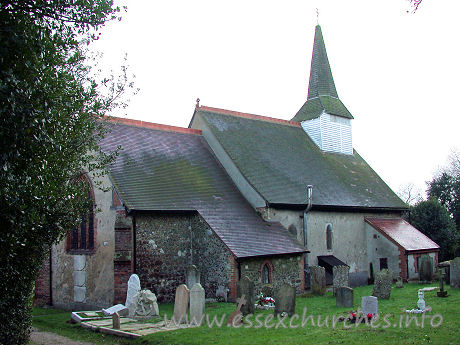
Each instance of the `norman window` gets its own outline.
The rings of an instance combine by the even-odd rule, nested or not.
[[[326,229],[326,244],[327,250],[332,250],[332,244],[333,246],[332,239],[332,226],[331,224],[327,224]]]
[[[87,184],[89,188],[88,197],[91,203],[88,209],[85,213],[80,216],[80,224],[69,233],[67,237],[67,248],[68,252],[75,253],[89,253],[93,252],[95,245],[94,246],[95,230],[94,203],[94,194],[92,188],[91,183],[85,175],[84,179]]]

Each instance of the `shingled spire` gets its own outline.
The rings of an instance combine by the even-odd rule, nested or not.
[[[321,96],[330,96],[338,98],[338,96],[332,75],[322,34],[321,28],[318,24],[315,30],[315,34],[312,58],[308,94],[307,100]]]
[[[318,117],[324,112],[346,118],[353,119],[351,114],[339,99],[333,78],[322,34],[321,27],[317,24],[315,31],[315,36],[312,56],[310,76],[308,94],[306,102],[292,120],[299,122],[313,119]]]

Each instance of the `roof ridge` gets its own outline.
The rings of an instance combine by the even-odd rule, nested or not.
[[[202,131],[197,129],[187,128],[175,126],[161,124],[149,122],[144,121],[118,117],[112,116],[105,116],[104,119],[111,123],[128,125],[138,127],[151,129],[164,131],[181,133],[185,134],[189,134],[202,135]]]
[[[293,121],[285,120],[276,118],[253,114],[240,112],[224,109],[205,106],[200,106],[196,108],[199,109],[197,110],[216,112],[227,115],[235,116],[245,118],[264,121],[297,127],[301,127],[300,123]]]

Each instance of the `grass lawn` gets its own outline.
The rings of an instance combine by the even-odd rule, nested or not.
[[[67,322],[70,318],[70,313],[56,310],[38,308],[34,309],[33,325],[40,330],[52,332],[74,339],[99,344],[295,344],[434,344],[460,344],[460,289],[456,290],[446,287],[450,296],[446,298],[438,298],[435,291],[425,293],[425,303],[433,308],[426,316],[442,315],[442,322],[438,327],[430,326],[431,318],[425,318],[424,327],[416,325],[414,319],[406,328],[407,314],[402,313],[403,308],[411,309],[416,307],[418,289],[427,286],[436,286],[436,282],[430,285],[406,284],[401,290],[393,287],[390,300],[379,300],[379,310],[381,317],[380,327],[373,328],[369,325],[361,324],[357,326],[348,324],[352,328],[345,328],[343,322],[337,323],[335,329],[332,325],[332,316],[346,313],[351,310],[335,307],[335,298],[330,291],[324,296],[312,296],[298,297],[296,301],[296,312],[300,318],[292,320],[292,324],[298,328],[289,328],[290,318],[284,321],[285,328],[275,319],[267,321],[266,317],[274,313],[270,311],[257,311],[251,319],[252,325],[247,321],[239,328],[226,327],[225,322],[220,328],[214,324],[211,329],[206,323],[200,327],[167,332],[162,332],[143,337],[136,340],[129,340],[93,332]],[[235,309],[235,305],[230,303],[206,303],[206,312],[211,320],[216,316],[221,320],[223,313],[227,316]],[[355,311],[360,304],[361,296],[371,295],[372,286],[354,288]],[[170,317],[173,310],[173,304],[160,304],[160,313],[163,319],[165,313]],[[302,315],[305,307],[307,308],[306,317],[313,315],[314,327],[309,317],[307,324],[302,327]],[[261,327],[256,329],[255,317],[261,320],[262,324],[266,321],[271,328]],[[420,323],[422,316],[413,314],[408,317],[414,317]],[[322,325],[327,320],[328,326],[318,327],[318,316]],[[432,321],[437,325],[441,320],[439,316]],[[384,316],[388,323],[382,320]]]

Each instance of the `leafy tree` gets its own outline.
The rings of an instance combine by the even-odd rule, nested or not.
[[[98,140],[104,136],[105,128],[102,117],[119,104],[117,100],[128,84],[125,77],[120,84],[111,85],[108,79],[98,84],[89,66],[87,50],[88,44],[98,37],[100,28],[109,20],[118,18],[119,8],[115,7],[111,0],[2,0],[0,7],[0,227],[0,344],[27,344],[30,322],[30,299],[34,284],[34,280],[49,247],[64,236],[65,232],[78,224],[79,215],[88,208],[87,192],[79,179],[83,170],[104,173],[104,166],[114,158],[114,153],[104,154],[98,146]],[[103,95],[101,89],[104,84],[112,88],[112,93]]]
[[[448,210],[451,216],[455,220],[457,230],[460,231],[460,156],[460,152],[453,152],[450,157],[450,162],[447,167],[443,169],[439,176],[435,177],[432,181],[428,182],[428,188],[427,193],[429,198],[435,198]]]
[[[457,243],[458,243],[458,234],[455,228],[455,225],[446,208],[440,204],[438,200],[434,199],[430,199],[426,201],[420,201],[414,206],[410,206],[410,220],[411,224],[434,241],[440,246],[439,260],[442,261],[451,259]]]

